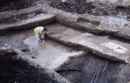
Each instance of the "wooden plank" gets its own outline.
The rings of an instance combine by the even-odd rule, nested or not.
[[[55,16],[53,15],[45,14],[41,14],[36,16],[35,17],[22,20],[21,20],[17,22],[15,22],[8,24],[4,23],[6,24],[0,24],[0,30],[9,30],[7,29],[14,30],[18,29],[16,30],[21,29],[33,28],[35,26],[39,25],[43,25],[47,23],[49,23],[55,20]]]
[[[83,15],[78,18],[82,20],[84,20],[82,21],[87,20],[90,22],[94,24],[93,22],[99,22],[99,25],[95,26],[97,29],[104,30],[107,32],[113,32],[113,34],[107,34],[109,35],[121,38],[128,40],[130,40],[130,30],[129,25],[130,27],[130,22],[128,21],[126,17],[120,16],[97,16],[87,15]],[[85,23],[86,25],[87,28],[87,23]]]
[[[86,15],[86,14],[83,14],[84,15],[72,14],[72,13],[65,12],[61,10],[56,9],[49,6],[47,5],[44,6],[44,8],[42,8],[43,10],[44,11],[48,13],[52,13],[56,15],[56,19],[59,23],[66,25],[66,26],[70,26],[71,28],[77,29],[85,32],[86,31],[86,32],[94,33],[94,34],[101,34],[101,35],[110,35],[112,38],[113,36],[118,37],[126,40],[130,40],[130,33],[129,32],[130,32],[130,29],[129,26],[126,26],[126,25],[130,25],[128,20],[128,21],[127,23],[124,23],[125,22],[127,21],[126,19],[123,21],[124,17],[111,17],[111,16],[92,16],[92,15]],[[118,26],[115,28],[115,27],[111,27],[111,24],[109,24],[109,26],[107,25],[104,26],[104,23],[103,20],[105,20],[106,19],[106,22],[107,22],[107,20],[109,20],[109,18],[114,18],[116,20],[117,19],[119,22],[118,22],[118,25],[123,24],[121,23],[123,21],[124,25],[122,27],[119,27]],[[116,26],[117,23],[114,26]],[[49,9],[47,10],[47,9]],[[111,19],[110,19],[111,20]],[[124,28],[125,27],[125,28]]]
[[[0,20],[7,18],[8,18],[19,15],[32,13],[33,12],[41,11],[42,13],[41,9],[42,8],[38,6],[35,6],[31,7],[18,10],[12,10],[8,11],[0,12],[0,17],[1,15]]]
[[[47,5],[45,5],[43,9],[42,7],[43,11],[44,11],[48,13],[55,14],[56,15],[56,19],[58,22],[67,26],[69,26],[75,29],[79,29],[78,30],[90,32],[96,34],[111,34],[117,32],[117,30],[113,30],[106,28],[101,28],[95,26],[98,26],[93,24],[99,24],[99,22],[98,21],[100,20],[94,20],[87,19],[83,20],[82,18],[86,17],[86,15],[81,16],[83,15],[74,14],[62,11],[63,10],[59,10],[55,8],[53,8]],[[87,21],[89,20],[89,22]]]
[[[72,44],[80,46],[81,49],[83,50],[90,51],[95,54],[101,57],[103,57],[111,60],[118,61],[123,61],[127,63],[129,63],[129,61],[130,55],[129,57],[130,51],[129,53],[130,46],[129,44],[115,40],[110,39],[106,36],[98,36],[87,33],[82,33],[78,31],[71,29],[68,27],[63,26],[58,24],[54,24],[46,27],[49,29],[49,33],[48,34],[52,37],[64,42],[72,43]]]
[[[47,83],[49,82],[47,81],[45,81],[44,77],[45,76],[47,76],[47,80],[48,78],[50,83],[51,82],[55,82],[50,79],[51,78],[57,81],[56,82],[56,83],[60,83],[65,82],[64,79],[69,83],[68,81],[70,81],[73,83],[87,83],[85,82],[92,83],[109,83],[107,82],[116,83],[127,83],[129,79],[130,75],[129,73],[130,67],[125,64],[116,63],[109,61],[111,62],[106,61],[106,59],[102,59],[95,57],[92,55],[83,55],[85,56],[80,56],[72,57],[61,66],[57,69],[57,72],[56,72],[52,70],[44,69],[44,68],[38,72],[35,72],[35,70],[31,70],[34,69],[29,66],[26,67],[32,69],[30,70],[32,71],[26,69],[25,68],[25,66],[20,67],[24,64],[20,62],[21,64],[16,64],[18,65],[17,67],[18,69],[14,71],[17,71],[22,70],[22,72],[17,72],[17,78],[22,81],[19,82],[25,82],[24,81],[27,80],[28,82],[29,78],[26,77],[30,77],[34,75],[34,76],[35,80],[40,81]],[[70,34],[72,34],[75,32],[76,32],[74,35],[75,36],[79,36],[81,32],[76,31],[72,29],[68,31],[69,27],[62,26],[58,24],[57,25],[57,26],[52,25],[44,26],[48,28],[48,30],[49,34],[53,35],[57,33],[59,34],[59,33],[64,34],[61,36],[59,35],[59,37],[63,37],[63,35],[69,35],[71,40],[72,37],[73,39],[73,35],[71,35],[70,37]],[[21,33],[16,33],[14,34],[15,36],[10,38],[10,36],[9,35],[10,41],[12,38],[12,43],[14,38],[15,38],[21,41],[25,39],[20,35],[25,35],[26,37],[27,38],[32,35],[33,34],[31,34],[27,36],[30,32],[26,32]],[[0,53],[4,53],[2,55],[12,54],[16,54],[17,53],[12,50],[7,51],[7,49],[0,49]],[[35,62],[37,61],[35,60],[32,60],[24,57],[24,59],[22,59],[32,64],[32,63],[39,64]],[[63,50],[66,52],[64,48],[65,47],[59,47],[61,46],[56,44],[55,43],[54,48],[61,50]],[[42,55],[41,55],[40,60],[44,60],[46,58],[41,58],[42,57],[47,54],[45,53]],[[12,66],[13,68],[17,66],[16,65],[15,63],[13,67],[12,65],[10,68],[7,69],[10,70]],[[16,75],[14,72],[11,76],[13,75],[15,77],[14,80],[18,81],[14,75]],[[6,79],[7,82],[7,78],[4,73],[4,77],[5,76],[2,80]],[[48,60],[51,62],[53,62],[54,58],[53,60]],[[48,43],[49,46],[53,43]],[[59,59],[61,58],[57,56],[56,58]],[[60,53],[55,53],[57,54],[55,55],[59,54],[60,57]],[[4,58],[7,59],[7,58],[9,55]],[[34,80],[32,79],[30,80],[34,82]],[[72,54],[69,51],[70,55]],[[24,56],[28,56],[26,55],[21,55]],[[0,74],[3,75],[3,72]],[[27,78],[24,80],[23,79],[23,78]],[[18,37],[16,38],[16,34]],[[16,44],[16,40],[14,43]],[[67,48],[66,46],[67,50],[69,50],[68,48]],[[51,50],[48,52],[52,52]],[[52,54],[54,54],[55,50]],[[18,51],[19,53],[19,50],[15,50]],[[19,57],[18,60],[20,61]],[[45,50],[46,49],[42,50],[45,51]],[[4,59],[2,58],[1,58],[2,60]],[[39,59],[37,59],[38,62]],[[3,68],[2,66],[1,70]],[[26,70],[24,72],[24,69]],[[19,76],[22,75],[22,77]],[[65,33],[68,32],[70,33]],[[67,36],[65,37],[68,38]],[[38,75],[38,80],[37,78]],[[68,51],[67,52],[68,55]],[[10,73],[12,73],[11,71]],[[24,73],[23,75],[23,71]],[[40,77],[39,75],[40,73]],[[18,41],[17,42],[18,44]]]

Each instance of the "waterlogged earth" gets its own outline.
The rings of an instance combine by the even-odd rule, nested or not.
[[[68,46],[61,45],[61,44],[51,40],[47,40],[45,41],[45,45],[41,44],[39,44],[38,39],[33,35],[32,30],[26,31],[27,30],[23,31],[13,32],[7,33],[9,34],[3,33],[6,35],[0,35],[0,46],[3,47],[11,47],[19,49],[23,52],[22,57],[23,57],[34,63],[39,65],[44,68],[52,69],[54,70],[69,80],[73,83],[87,83],[85,82],[92,83],[129,83],[130,79],[130,66],[129,64],[121,63],[110,61],[106,59],[98,57],[94,55],[88,53],[87,55],[84,51],[77,51],[67,47]],[[49,4],[53,7],[64,10],[64,11],[76,13],[81,14],[86,14],[84,13],[91,14],[97,16],[99,16],[99,21],[101,25],[101,26],[98,27],[104,27],[104,26],[108,28],[112,27],[115,28],[129,28],[129,24],[128,17],[130,13],[127,10],[129,9],[122,7],[126,10],[124,13],[121,6],[121,9],[119,6],[118,10],[107,5],[99,4],[101,5],[90,3],[78,3],[73,1],[75,0],[68,0],[73,2],[71,3],[64,3],[60,1],[62,0],[47,0],[51,2]],[[41,76],[41,72],[38,71],[38,70],[26,63],[25,63],[21,60],[6,62],[4,60],[0,60],[0,65],[4,66],[0,69],[0,78],[0,83],[52,83],[55,81],[49,81],[53,79],[49,79],[45,74],[45,78],[44,80]],[[120,47],[110,42],[110,43],[106,45],[106,46],[111,48],[110,45],[114,47]],[[0,11],[7,10],[8,10],[8,6],[6,9],[6,7],[0,10]],[[14,6],[10,9],[15,9]],[[118,50],[119,51],[122,53],[122,51]],[[60,30],[57,32],[61,32]],[[45,1],[40,1],[43,2]]]
[[[128,6],[124,6],[116,5],[117,6],[110,4],[109,4],[109,0],[107,4],[107,1],[108,0],[106,0],[105,4],[101,2],[104,2],[100,0],[95,1],[97,0],[65,0],[65,2],[64,2],[61,0],[54,0],[52,1],[51,1],[50,5],[55,8],[56,8],[69,12],[81,14],[89,14],[97,16],[108,15],[117,15],[121,14],[129,16],[130,12],[129,13],[129,8]],[[115,1],[113,0],[111,1],[110,2]],[[117,1],[119,0],[115,0]],[[125,0],[127,1],[129,0]]]
[[[27,45],[32,53],[31,54],[33,55],[27,55],[28,56],[29,56],[28,58],[33,62],[34,62],[40,65],[41,67],[50,69],[54,69],[54,70],[61,66],[62,65],[70,59],[70,57],[74,57],[74,56],[83,54],[83,52],[81,51],[76,52],[72,50],[65,47],[61,46],[57,44],[46,40],[47,41],[42,41],[45,43],[40,43],[38,42],[38,38],[34,36],[31,36],[29,37],[24,40],[24,44]],[[26,53],[25,55],[26,56]]]

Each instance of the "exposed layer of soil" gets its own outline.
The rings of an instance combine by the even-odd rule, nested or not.
[[[47,74],[43,72],[41,74],[41,69],[37,68],[34,67],[28,64],[28,63],[21,59],[16,59],[15,55],[11,54],[7,54],[5,55],[0,55],[0,67],[1,65],[0,72],[0,83],[57,83],[56,80],[51,79]],[[13,56],[15,57],[12,57]]]
[[[86,55],[84,56],[80,56],[75,58],[71,58],[68,62],[61,66],[57,71],[59,73],[65,77],[70,80],[74,83],[87,83],[85,82],[92,83],[127,83],[130,79],[130,75],[129,70],[130,72],[130,67],[128,64],[124,64],[111,62],[107,60],[97,57],[90,55]],[[57,82],[51,79],[45,74],[40,72],[38,68],[35,68],[24,61],[20,59],[17,60],[11,57],[6,57],[9,56],[13,56],[16,54],[7,54],[3,56],[1,54],[0,57],[0,67],[1,65],[0,72],[0,83],[57,83]],[[64,3],[59,0],[52,0],[50,5],[53,7],[64,10],[68,12],[70,12],[82,14],[87,13],[95,15],[115,15],[119,14],[119,12],[123,13],[127,15],[129,14],[128,10],[130,9],[126,7],[119,7],[113,8],[113,7],[101,4],[86,3],[85,0],[71,0],[71,3],[65,2]],[[16,35],[20,34],[21,33],[16,33],[18,34],[14,34],[15,36],[8,36],[9,34],[5,35],[8,37],[2,36],[1,37],[0,44],[3,45],[4,45],[5,41],[9,42],[9,44],[13,43],[14,46],[19,47],[24,46],[21,43],[20,37],[25,38],[21,36],[26,33],[24,33],[19,36],[16,37]],[[13,4],[12,2],[8,4],[10,5],[8,7],[7,4],[3,5],[2,4],[3,9],[0,9],[0,11],[11,10],[16,9],[20,9],[26,7],[31,6],[30,2],[25,5],[22,1],[19,4],[15,2]],[[25,19],[22,17],[20,17],[20,19]],[[5,21],[1,21],[4,23],[7,19]],[[12,39],[13,41],[13,42],[11,41]],[[31,0],[26,0],[29,1]]]
[[[130,13],[128,10],[130,9],[129,7],[118,6],[114,7],[113,5],[108,5],[100,3],[86,2],[86,0],[69,0],[65,2],[61,2],[61,0],[55,0],[51,2],[50,5],[55,8],[56,8],[69,12],[77,13],[82,14],[86,13],[94,15],[115,15],[122,14],[129,15]]]
[[[73,57],[64,64],[60,66],[57,70],[58,73],[74,83],[87,83],[85,82],[92,83],[127,83],[130,79],[130,75],[129,70],[130,72],[130,66],[127,64],[118,63],[112,62],[103,58],[96,57],[96,55],[91,55],[86,54],[86,55],[79,56],[77,57]],[[0,81],[2,83],[57,83],[57,82],[51,79],[45,74],[40,72],[38,68],[34,68],[24,61],[20,59],[17,60],[12,58],[7,59],[7,57],[5,56],[13,56],[12,54],[8,54],[0,57],[0,64],[2,67],[0,70],[0,77],[2,77]],[[14,44],[14,45],[18,44],[20,47],[24,44],[20,45],[19,42],[21,42],[23,38],[22,35],[25,35],[26,37],[31,35],[31,33],[29,34],[30,31],[25,33],[25,31],[22,33],[23,32],[19,33],[19,32],[11,36],[11,35],[9,36],[7,35],[0,38],[3,39],[4,44],[5,43],[4,39],[7,39],[7,43],[12,41]],[[56,30],[59,32],[61,32],[61,30]],[[15,40],[19,40],[19,41],[15,41]],[[40,61],[38,58],[37,60],[39,61]],[[58,42],[57,47],[59,44]],[[50,51],[51,53],[51,50],[47,50]],[[6,60],[3,59],[6,58]],[[36,60],[35,58],[32,59],[34,59]],[[12,43],[8,43],[10,44]],[[40,60],[42,61],[42,59]]]
[[[37,0],[38,1],[34,0],[21,0],[17,1],[15,0],[6,2],[8,1],[6,0],[7,1],[2,0],[0,4],[0,11],[15,10],[29,7],[30,6],[34,5],[38,2],[40,2],[40,4],[43,3],[50,2],[50,4],[52,7],[60,9],[65,11],[70,12],[81,14],[88,13],[88,14],[97,15],[117,15],[121,14],[129,16],[130,12],[129,9],[130,11],[130,7],[124,6],[126,7],[122,6],[116,6],[108,4],[109,5],[100,3],[92,2],[86,2],[86,0],[67,0],[66,2],[62,2],[62,0]]]
[[[26,8],[35,4],[36,0],[4,0],[0,1],[0,11],[14,10],[25,8]],[[37,0],[37,1],[38,1],[39,0]]]

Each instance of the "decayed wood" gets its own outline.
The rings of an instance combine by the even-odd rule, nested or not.
[[[62,69],[61,67],[58,71],[58,75],[59,73],[65,77],[66,78],[72,81],[72,83],[77,83],[81,82],[80,83],[92,82],[96,83],[95,82],[99,83],[103,82],[102,83],[106,82],[119,83],[127,83],[127,77],[129,80],[129,76],[130,76],[128,72],[129,72],[130,68],[129,66],[128,69],[126,64],[114,63],[110,61],[110,62],[104,59],[96,58],[98,57],[93,57],[93,55],[88,55],[90,56],[84,55],[85,56],[74,57],[76,58],[72,58],[66,63],[68,64],[62,65]],[[61,80],[60,76],[59,78],[55,78],[55,77],[59,77],[53,73],[56,73],[57,72],[50,70],[42,68],[41,70],[40,68],[40,77],[38,79],[42,80],[42,78],[47,77],[51,79],[52,76],[53,77],[56,81],[54,82],[59,83],[63,83],[65,82],[61,82]],[[28,60],[24,58],[23,60],[30,64],[31,65],[35,67],[38,67],[33,64],[33,63]],[[11,49],[13,52],[18,54],[19,52],[19,50],[15,49]],[[5,54],[8,54],[8,49],[4,48],[3,47],[4,52],[7,52],[3,55],[5,56]],[[26,76],[27,76],[31,77],[30,73],[29,75],[26,74]],[[60,81],[57,82],[57,79],[59,79]],[[48,74],[47,72],[52,72]],[[23,78],[19,78],[22,80],[23,80]],[[28,72],[27,70],[24,72]],[[1,59],[3,60],[3,58],[0,58]],[[21,72],[23,73],[22,69]],[[27,77],[26,81],[28,79]],[[0,53],[2,52],[1,50]],[[49,81],[52,82],[54,81]],[[10,57],[12,57],[11,55]],[[18,57],[20,57],[19,55]],[[37,79],[36,77],[35,79]],[[64,80],[63,78],[62,80]],[[54,77],[53,76],[56,76]],[[44,83],[44,80],[43,81]]]
[[[9,30],[7,29],[13,30],[18,29],[16,30],[21,29],[33,28],[34,26],[43,25],[44,25],[51,22],[55,20],[55,16],[54,15],[42,14],[41,14],[36,16],[35,17],[22,20],[18,21],[19,22],[14,22],[10,24],[5,24],[7,23],[3,24],[0,24],[0,30]]]
[[[69,17],[65,19],[66,18],[62,16],[62,17],[61,19],[61,15],[58,19],[58,22],[67,26],[69,26],[75,29],[78,29],[79,30],[88,32],[96,34],[109,35],[112,37],[115,36],[115,37],[119,37],[125,40],[130,40],[130,35],[129,31],[130,33],[130,28],[126,27],[122,28],[108,27],[107,26],[105,27],[106,26],[100,27],[99,25],[95,25],[100,23],[100,21],[93,21],[92,19],[92,21],[88,19],[85,19],[90,21],[88,22],[84,20],[79,21],[81,20],[78,21],[78,19],[81,19],[79,18],[75,21],[68,20],[68,19],[72,19],[73,18]]]
[[[45,7],[44,5],[42,9],[44,9],[42,10],[48,13],[54,14],[56,15],[56,19],[58,22],[67,26],[70,26],[72,28],[77,29],[79,30],[88,32],[96,34],[106,35],[110,35],[112,38],[113,36],[118,37],[126,40],[130,40],[130,33],[129,35],[130,29],[128,27],[124,28],[117,28],[104,26],[102,27],[98,26],[101,24],[101,18],[98,16],[84,15],[86,14],[82,15],[74,14],[62,11],[63,10],[59,10],[51,7],[47,5],[45,5]]]
[[[94,21],[94,20],[89,23],[90,22],[85,22],[84,20],[84,23],[79,22],[80,18],[81,20],[82,14],[81,16],[77,14],[67,13],[69,12],[64,12],[64,11],[53,8],[47,5],[45,5],[47,6],[42,8],[43,10],[44,11],[48,13],[52,13],[56,15],[56,20],[60,23],[71,27],[75,29],[78,29],[84,31],[91,32],[95,34],[101,34],[110,33],[110,34],[114,32],[118,32],[116,31],[114,31],[106,30],[102,28],[97,28],[96,26],[98,25],[94,25],[90,23],[96,22],[98,21]]]
[[[0,19],[1,23],[0,24],[0,30],[5,30],[3,31],[8,30],[14,30],[31,28],[35,26],[42,25],[49,23],[55,20],[55,16],[50,14],[46,14],[42,12],[44,11],[41,11],[41,7],[39,6],[32,6],[34,7],[24,8],[26,9],[14,10],[10,11],[0,12],[0,17],[1,15]],[[8,20],[12,21],[8,23]]]
[[[111,37],[118,37],[126,40],[130,40],[130,35],[129,33],[130,29],[128,27],[121,29],[123,28],[116,28],[104,26],[102,27],[98,26],[101,24],[101,20],[100,17],[96,16],[84,15],[80,15],[68,13],[51,7],[47,5],[46,5],[41,8],[42,7],[34,7],[26,9],[18,10],[20,11],[15,11],[15,14],[14,11],[8,13],[7,12],[5,13],[1,13],[0,14],[3,17],[1,18],[9,18],[9,17],[18,15],[25,14],[39,10],[43,12],[45,12],[56,15],[56,19],[58,22],[67,26],[69,26],[75,29],[77,29],[83,31],[90,32],[90,33],[106,35],[111,35]],[[3,25],[5,24],[2,24],[0,28],[1,30],[9,28],[15,29],[17,27],[25,27],[29,25],[31,27],[30,25],[34,24],[35,26],[35,22],[37,26],[37,24],[41,24],[40,21],[41,23],[42,15],[41,17],[39,16],[35,16],[34,18],[30,18],[30,22],[28,22],[28,19],[23,20],[18,22],[15,22],[11,24],[6,25],[8,24]],[[36,20],[35,21],[34,23],[33,20],[35,19],[38,19]],[[53,20],[55,19],[50,18]],[[7,15],[6,17],[6,13],[7,13]],[[5,17],[3,15],[5,14]],[[44,17],[46,17],[45,15]],[[49,17],[48,19],[50,19]],[[43,23],[44,25],[44,22]]]
[[[0,12],[0,17],[1,15],[0,20],[2,20],[3,19],[12,17],[17,15],[28,14],[34,12],[41,11],[42,13],[41,9],[42,8],[38,6],[34,6],[32,7],[27,8],[18,10],[12,10],[8,11]]]
[[[69,43],[73,46],[79,46],[76,48],[81,48],[79,49],[89,51],[91,52],[101,57],[102,57],[115,61],[122,61],[128,63],[129,63],[129,61],[130,55],[129,57],[130,51],[129,53],[130,46],[129,44],[115,40],[109,39],[109,37],[105,36],[99,36],[93,35],[89,33],[84,33],[71,29],[68,27],[63,26],[58,24],[58,25],[56,24],[52,24],[54,25],[46,26],[47,27],[49,31],[48,32],[49,36],[50,36],[60,41],[64,42]]]
[[[126,40],[130,40],[130,32],[129,34],[130,30],[130,27],[129,29],[130,23],[126,18],[127,17],[118,17],[114,16],[116,17],[110,16],[99,16],[85,15],[85,14],[79,17],[79,19],[85,20],[89,20],[90,22],[94,24],[93,22],[99,22],[99,25],[96,26],[97,29],[104,30],[107,32],[111,32],[112,33],[113,31],[113,34],[107,34],[109,35],[118,37]],[[113,24],[110,24],[111,23]]]

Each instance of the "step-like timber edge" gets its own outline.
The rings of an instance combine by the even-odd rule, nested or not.
[[[67,12],[63,11],[55,8],[53,8],[48,5],[43,5],[42,11],[43,10],[45,12],[56,15],[56,19],[58,22],[67,26],[69,26],[75,29],[76,29],[86,32],[84,31],[88,32],[98,35],[108,35],[115,38],[121,38],[125,40],[128,40],[129,42],[130,38],[130,34],[125,33],[125,31],[121,31],[109,28],[110,29],[103,27],[97,27],[97,25],[95,25],[95,23],[98,24],[100,23],[100,21],[95,19],[95,20],[90,21],[90,20],[91,19],[87,19],[85,20],[89,20],[89,22],[93,24],[90,25],[86,24],[87,25],[83,25],[78,22],[79,19],[86,18],[85,16],[87,15],[84,15],[74,14]],[[87,16],[89,17],[88,14]],[[130,29],[128,29],[129,30],[130,32]],[[92,17],[91,15],[90,17]]]
[[[19,15],[27,14],[35,12],[40,12],[41,11],[42,13],[41,8],[42,7],[37,6],[33,6],[31,7],[18,10],[12,10],[8,11],[0,12],[0,17],[1,15],[0,20],[8,18]]]
[[[46,25],[44,24],[50,23],[54,21],[55,21],[55,15],[47,14],[42,14],[35,16],[36,17],[26,19],[16,22],[9,24],[0,24],[0,31],[2,31],[11,30],[9,31],[24,29],[33,28],[35,26],[42,25]]]
[[[91,20],[86,18],[85,15],[72,14],[67,12],[64,12],[64,11],[53,8],[47,5],[46,4],[44,8],[44,5],[41,9],[41,7],[36,7],[36,8],[34,7],[26,9],[19,10],[17,14],[18,15],[25,14],[29,14],[27,13],[38,11],[36,10],[40,9],[40,11],[45,12],[49,14],[53,14],[54,15],[49,15],[45,14],[38,16],[36,16],[32,18],[22,20],[18,22],[16,22],[9,24],[0,24],[0,32],[1,30],[5,30],[9,29],[12,30],[21,29],[29,27],[29,28],[32,27],[39,25],[43,25],[47,23],[49,23],[55,20],[55,17],[58,22],[67,26],[69,26],[74,29],[77,29],[81,31],[88,32],[98,35],[108,35],[112,37],[119,38],[117,39],[121,38],[125,40],[130,40],[130,34],[126,33],[125,33],[124,29],[123,31],[116,30],[109,28],[110,29],[106,28],[100,27],[102,28],[96,27],[99,26],[94,24],[98,24],[101,22],[96,20],[92,20],[91,22]],[[83,19],[81,18],[85,18],[85,20],[87,20],[85,25],[82,25],[84,24],[78,22],[79,19]],[[10,16],[5,16],[7,19],[7,17],[16,16],[12,11],[12,13],[8,15]],[[130,29],[129,29],[125,31],[128,31],[126,32],[130,31]],[[2,15],[5,13],[1,14],[3,13],[0,14]],[[31,11],[26,11],[29,10]]]
[[[48,37],[48,39],[50,39],[50,40],[60,43],[61,44],[67,46],[74,49],[74,50],[81,50],[84,51],[85,53],[90,53],[97,56],[109,60],[109,61],[114,61],[114,62],[124,62],[124,63],[129,63],[128,58],[124,58],[125,59],[117,58],[118,57],[112,56],[106,53],[103,53],[99,51],[94,49],[95,48],[88,47],[77,43],[71,42],[70,41],[66,41],[67,40],[60,39],[51,35],[48,34],[47,37]],[[111,53],[110,53],[111,54]],[[127,56],[126,57],[127,57]]]

